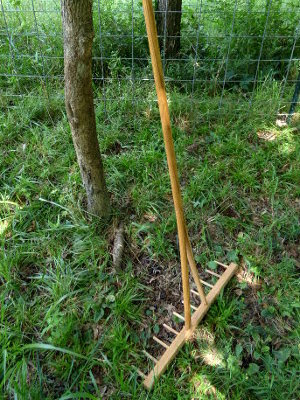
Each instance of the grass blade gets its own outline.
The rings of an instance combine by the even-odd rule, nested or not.
[[[86,360],[88,359],[88,357],[78,353],[74,352],[70,350],[54,346],[49,344],[43,343],[34,343],[30,344],[23,346],[21,350],[23,351],[26,350],[46,350],[57,351],[66,354],[72,355],[72,356]]]

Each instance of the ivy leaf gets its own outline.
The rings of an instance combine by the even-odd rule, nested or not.
[[[252,375],[258,373],[259,371],[259,367],[258,365],[254,363],[250,363],[248,368],[247,371],[248,375]]]
[[[209,261],[208,263],[208,267],[213,270],[216,270],[217,268],[217,263],[214,261]]]
[[[153,328],[154,333],[157,335],[159,333],[160,329],[158,324],[155,324]]]
[[[286,362],[289,357],[291,353],[291,350],[288,348],[284,348],[284,349],[274,352],[275,356],[279,362],[283,363]]]
[[[232,250],[230,251],[229,251],[227,255],[227,259],[231,262],[238,262],[239,260],[238,256],[237,252],[238,254],[237,250]]]

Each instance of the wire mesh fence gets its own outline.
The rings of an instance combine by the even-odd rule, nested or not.
[[[298,77],[299,64],[300,6],[298,0],[187,0],[157,0],[155,9],[165,77],[170,92],[182,94],[195,105],[205,103],[207,98],[215,98],[216,106],[212,112],[223,112],[228,92],[234,96],[229,99],[243,105],[243,110],[251,108],[254,96],[267,85],[277,87],[277,94],[270,99],[270,110],[284,114],[288,109]],[[39,85],[49,96],[49,87],[63,88],[63,39],[60,2],[55,0],[0,0],[1,7],[0,20],[0,82],[2,103],[8,107],[17,105],[15,99],[33,95],[32,89]],[[95,100],[102,103],[105,110],[110,102],[129,100],[133,103],[155,101],[153,80],[149,57],[141,0],[98,0],[93,2],[94,16],[93,78],[95,87]]]

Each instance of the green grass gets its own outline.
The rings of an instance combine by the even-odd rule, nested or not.
[[[225,94],[222,114],[217,116],[218,100],[203,93],[204,103],[191,102],[187,96],[175,92],[169,95],[175,142],[187,220],[197,261],[204,264],[217,258],[226,262],[237,261],[243,268],[243,273],[233,280],[218,299],[199,328],[193,343],[186,345],[150,394],[142,388],[133,366],[145,367],[141,349],[149,349],[151,332],[162,329],[156,315],[164,315],[164,309],[153,312],[151,300],[150,267],[158,268],[159,278],[171,293],[173,282],[168,280],[171,270],[177,283],[180,271],[175,222],[158,112],[153,103],[132,104],[130,96],[121,103],[108,103],[106,115],[101,102],[96,107],[98,131],[113,208],[112,222],[108,228],[84,212],[85,198],[60,91],[54,88],[47,100],[42,90],[34,89],[28,98],[16,100],[12,108],[2,99],[0,115],[1,133],[0,182],[0,256],[1,338],[0,390],[4,399],[97,399],[101,398],[168,399],[299,399],[299,285],[297,279],[299,264],[299,122],[280,130],[275,124],[276,101],[280,91],[275,83],[267,84],[255,93],[252,110],[237,94]],[[123,219],[126,229],[126,248],[121,271],[117,275],[112,271],[110,254],[114,228]],[[271,141],[260,138],[256,133],[268,131],[276,138]],[[149,326],[145,329],[141,323],[146,320]],[[148,99],[155,98],[152,88]]]
[[[187,221],[197,263],[214,268],[213,260],[238,262],[242,269],[219,297],[198,329],[193,342],[185,346],[150,394],[142,388],[134,366],[144,370],[147,364],[141,350],[157,351],[150,338],[153,333],[161,335],[162,322],[168,322],[168,304],[180,305],[180,270],[175,218],[153,82],[141,81],[139,77],[152,76],[148,60],[136,61],[138,57],[145,58],[147,46],[141,2],[134,2],[134,27],[135,87],[131,87],[131,2],[101,1],[102,33],[129,35],[121,40],[109,36],[103,38],[105,94],[109,100],[104,109],[98,81],[94,81],[97,127],[113,209],[109,227],[91,217],[85,210],[85,196],[66,117],[60,80],[39,81],[31,75],[61,75],[64,71],[59,4],[35,0],[36,9],[57,9],[57,13],[37,12],[38,39],[30,0],[3,0],[4,8],[20,8],[21,12],[5,12],[10,33],[10,49],[3,16],[0,12],[1,33],[0,98],[0,398],[7,399],[186,399],[296,399],[300,397],[299,376],[299,260],[300,168],[299,113],[290,127],[278,128],[274,122],[281,93],[280,81],[287,72],[287,62],[261,62],[258,79],[265,82],[256,87],[251,110],[248,103],[257,64],[248,60],[258,58],[266,16],[262,0],[238,2],[226,78],[227,82],[220,112],[219,104],[224,73],[229,39],[222,36],[230,31],[235,2],[204,2],[198,52],[199,62],[195,64],[195,34],[198,30],[196,0],[184,4],[180,57],[186,62],[167,62],[165,75],[173,81],[168,87],[173,130]],[[272,3],[267,31],[287,38],[265,38],[261,59],[289,59],[297,23],[297,1],[293,0],[288,4]],[[111,267],[111,251],[115,228],[121,220],[125,226],[125,251],[121,270],[116,274]],[[98,7],[94,11],[95,37],[93,55],[100,57]],[[192,100],[189,95],[191,84],[178,82],[183,79],[210,79],[196,86]],[[289,81],[297,78],[298,62],[290,64]],[[93,61],[93,77],[102,77],[101,63]],[[287,83],[283,101],[290,102],[293,90]],[[5,77],[7,73],[26,75],[21,78]]]

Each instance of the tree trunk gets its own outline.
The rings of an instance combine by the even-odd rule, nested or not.
[[[110,208],[109,198],[105,181],[103,167],[96,130],[96,124],[93,99],[92,82],[92,45],[94,36],[92,14],[92,0],[62,0],[62,14],[64,38],[64,65],[65,87],[65,101],[67,114],[70,125],[73,141],[83,181],[87,196],[88,210],[95,215],[102,217],[108,216]]]
[[[170,58],[175,57],[178,53],[180,49],[181,20],[182,0],[156,0],[156,16],[157,32],[158,30],[160,48],[165,50],[165,57]]]

